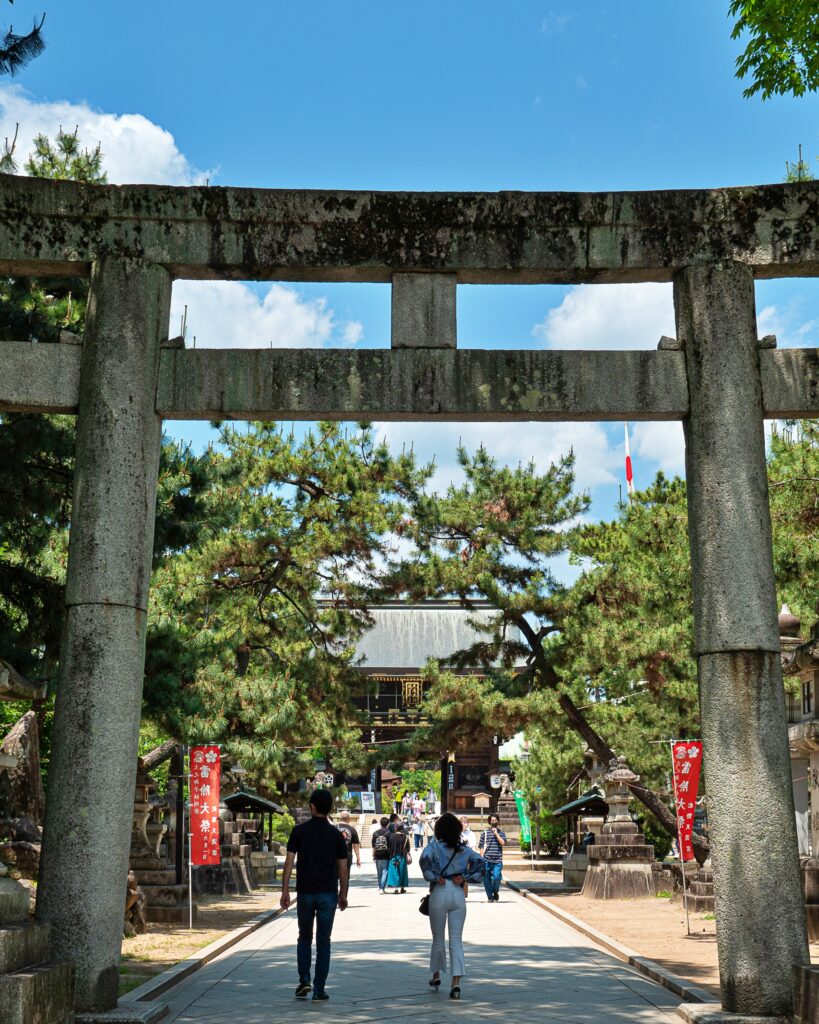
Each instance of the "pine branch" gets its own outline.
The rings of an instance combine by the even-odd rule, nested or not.
[[[12,27],[7,31],[0,48],[0,75],[7,74],[12,76],[31,61],[42,53],[45,48],[45,41],[42,35],[42,28],[45,18],[45,13],[38,24],[35,22],[31,31],[25,35],[18,35],[14,33]]]

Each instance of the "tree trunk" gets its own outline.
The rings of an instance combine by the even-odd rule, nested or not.
[[[160,745],[141,758],[142,767],[148,772],[154,769],[172,756],[178,744],[173,738],[165,741]]]

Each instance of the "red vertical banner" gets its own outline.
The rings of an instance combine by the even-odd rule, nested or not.
[[[219,804],[220,800],[220,753],[217,745],[191,747],[189,758],[190,782],[190,808],[191,864],[196,865],[220,864]]]
[[[698,740],[672,742],[673,777],[680,852],[683,861],[694,860],[694,855],[692,841],[696,800],[698,790],[702,758],[702,741]]]

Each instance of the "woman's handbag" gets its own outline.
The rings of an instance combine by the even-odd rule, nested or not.
[[[423,916],[429,916],[430,910],[429,911],[430,895],[436,883],[430,883],[430,893],[424,896],[420,902],[419,911]],[[455,850],[441,873],[442,878],[458,851]]]

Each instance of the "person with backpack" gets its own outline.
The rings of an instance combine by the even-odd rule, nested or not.
[[[347,850],[348,862],[348,877],[351,873],[352,863],[354,853],[356,860],[356,867],[361,868],[360,843],[360,839],[357,830],[350,823],[350,812],[346,810],[342,810],[339,815],[340,823],[336,826],[341,833],[345,841]]]
[[[386,815],[380,819],[380,828],[372,833],[372,843],[373,855],[376,871],[379,894],[385,894],[390,860],[389,835],[389,819]]]

